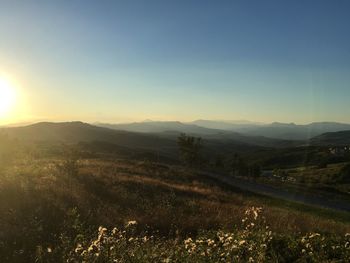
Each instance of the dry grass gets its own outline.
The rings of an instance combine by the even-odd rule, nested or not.
[[[37,245],[57,246],[64,235],[73,240],[77,230],[72,220],[70,211],[76,206],[84,231],[92,231],[100,225],[110,227],[119,226],[130,220],[137,220],[141,229],[156,231],[164,237],[194,235],[203,230],[231,229],[241,223],[243,212],[247,207],[260,206],[265,207],[265,216],[272,230],[278,233],[310,232],[333,233],[343,234],[350,231],[350,224],[326,217],[289,208],[280,204],[276,206],[264,198],[225,188],[180,167],[160,165],[144,162],[135,162],[128,160],[79,160],[76,170],[63,160],[42,159],[34,161],[18,163],[0,174],[0,239],[5,241],[0,244],[0,256],[10,259],[13,253],[23,258],[25,252],[30,259]],[[21,255],[19,251],[25,251]]]

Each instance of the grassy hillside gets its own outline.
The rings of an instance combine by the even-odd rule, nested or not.
[[[323,210],[241,191],[205,177],[195,170],[179,165],[175,156],[158,155],[160,147],[166,152],[171,147],[176,151],[176,140],[149,135],[116,131],[81,123],[55,124],[44,123],[20,128],[4,130],[0,137],[0,256],[6,262],[111,262],[116,258],[121,262],[162,262],[166,260],[187,262],[224,260],[229,261],[247,262],[250,258],[276,261],[287,256],[292,260],[316,260],[303,240],[314,233],[320,234],[320,239],[313,239],[313,252],[325,245],[328,252],[319,252],[319,259],[348,259],[345,234],[350,232],[350,213]],[[293,155],[302,158],[305,148],[276,149],[236,143],[225,143],[214,140],[207,140],[203,152],[207,159],[202,168],[210,168],[210,157],[220,153],[226,153],[224,160],[229,161],[230,154],[239,151],[241,156],[249,163],[257,162],[278,166]],[[309,149],[311,160],[317,160],[319,154],[325,154],[317,146]],[[333,251],[332,246],[342,246]],[[234,239],[224,242],[229,236]]]
[[[138,236],[147,230],[148,235],[169,241],[190,236],[195,237],[201,235],[202,231],[229,231],[241,226],[241,221],[245,216],[245,210],[252,206],[264,208],[264,216],[272,231],[288,236],[294,233],[315,231],[324,233],[343,234],[350,231],[350,226],[346,221],[350,220],[348,214],[336,213],[319,213],[315,210],[309,211],[281,202],[228,188],[201,176],[192,171],[175,166],[118,159],[70,159],[68,152],[64,158],[37,158],[29,157],[16,160],[10,165],[3,165],[1,170],[0,185],[1,218],[0,223],[1,235],[0,252],[1,258],[9,262],[29,262],[39,258],[56,262],[64,261],[80,242],[84,243],[94,236],[94,232],[101,225],[108,227],[121,227],[129,221],[137,221],[138,226],[133,235]]]

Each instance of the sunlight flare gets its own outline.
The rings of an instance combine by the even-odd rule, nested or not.
[[[0,77],[0,118],[2,118],[6,117],[14,106],[16,99],[16,94],[15,89],[11,83],[7,80],[3,78]]]

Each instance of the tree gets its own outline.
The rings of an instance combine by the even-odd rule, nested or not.
[[[234,154],[233,158],[231,161],[231,169],[232,175],[237,176],[247,176],[248,171],[248,167],[244,159],[239,156],[238,154]]]
[[[249,176],[252,177],[259,177],[261,174],[261,169],[259,165],[255,164],[249,167]]]
[[[193,167],[194,166],[198,166],[200,163],[200,151],[202,148],[202,138],[198,137],[188,136],[187,135],[183,133],[178,137],[178,141],[177,141],[179,149],[180,157],[181,160],[185,165]]]

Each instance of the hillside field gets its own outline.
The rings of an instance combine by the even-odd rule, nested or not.
[[[265,223],[273,233],[287,237],[299,236],[306,233],[315,232],[330,235],[342,236],[350,232],[350,215],[344,213],[323,211],[319,213],[317,209],[307,209],[302,206],[294,205],[243,192],[237,189],[229,188],[208,179],[200,177],[195,171],[174,165],[168,165],[146,161],[135,161],[123,159],[98,159],[42,158],[34,159],[29,157],[17,160],[8,166],[4,166],[1,172],[0,185],[1,218],[0,223],[1,232],[0,255],[9,262],[58,262],[67,260],[76,246],[87,244],[94,236],[99,226],[122,229],[129,221],[137,221],[137,227],[132,234],[136,236],[147,234],[158,240],[166,240],[172,242],[190,237],[195,238],[218,231],[232,232],[241,229],[246,210],[252,207],[261,207]],[[131,259],[124,262],[136,262]],[[142,249],[135,247],[130,249]]]

